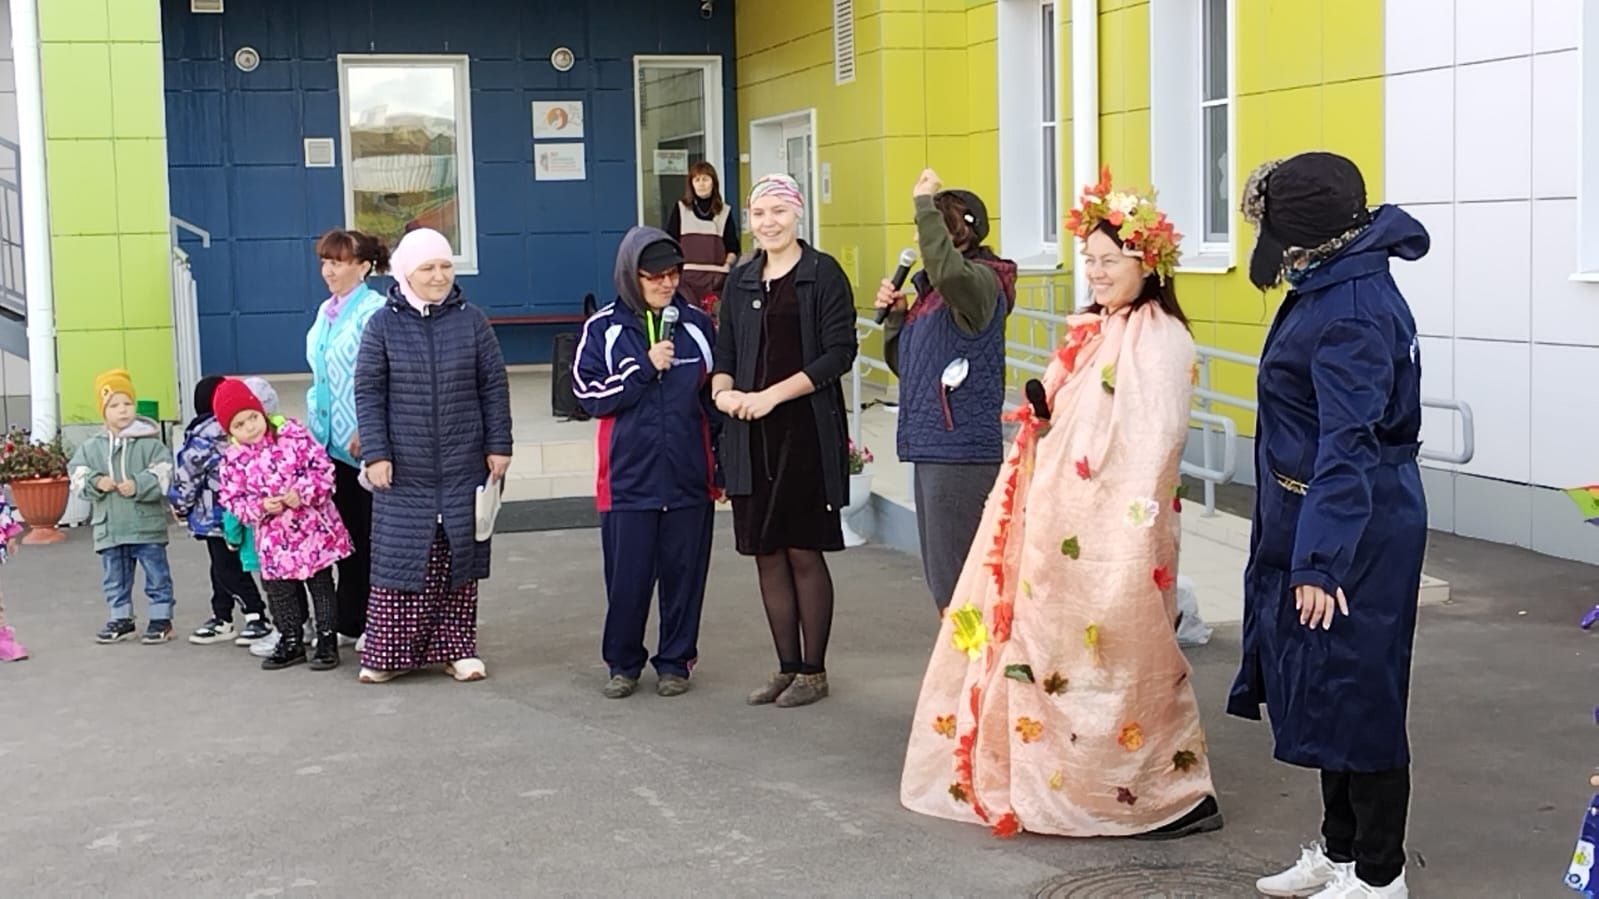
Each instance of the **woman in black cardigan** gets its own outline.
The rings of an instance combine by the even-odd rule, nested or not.
[[[808,705],[828,695],[825,655],[833,614],[833,584],[822,552],[843,549],[839,510],[848,502],[846,425],[840,378],[849,372],[857,351],[853,291],[837,261],[796,239],[805,201],[796,183],[786,175],[767,175],[753,185],[748,214],[759,249],[753,258],[730,273],[722,299],[712,384],[712,401],[731,419],[721,436],[721,466],[734,510],[737,550],[756,557],[762,595],[780,666],[763,687],[749,695],[751,704]]]

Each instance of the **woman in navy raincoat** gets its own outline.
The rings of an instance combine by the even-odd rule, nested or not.
[[[1256,445],[1257,494],[1246,579],[1242,666],[1228,703],[1231,714],[1258,720],[1262,702],[1269,711],[1277,760],[1321,771],[1324,844],[1309,848],[1294,867],[1258,883],[1266,895],[1336,897],[1407,896],[1403,872],[1410,761],[1406,716],[1417,599],[1428,519],[1418,467],[1420,363],[1412,313],[1388,271],[1391,256],[1413,261],[1428,252],[1429,237],[1422,225],[1396,206],[1367,210],[1363,179],[1352,161],[1331,154],[1308,153],[1259,168],[1244,189],[1244,212],[1260,234],[1250,267],[1251,281],[1265,290],[1286,277],[1291,287],[1268,333],[1259,369]]]

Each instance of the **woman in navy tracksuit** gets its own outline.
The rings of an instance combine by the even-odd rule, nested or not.
[[[709,398],[713,332],[710,316],[685,302],[677,291],[684,259],[678,244],[658,228],[631,228],[619,246],[614,276],[619,298],[587,321],[573,369],[574,392],[584,408],[599,421],[596,502],[600,512],[608,608],[601,647],[611,675],[603,693],[617,699],[633,694],[647,659],[658,672],[658,694],[678,697],[689,690],[688,676],[697,656],[697,640],[709,562],[716,486],[712,435],[714,416]],[[652,661],[644,645],[650,598],[660,584],[660,639]],[[662,312],[674,307],[679,317],[668,335]]]

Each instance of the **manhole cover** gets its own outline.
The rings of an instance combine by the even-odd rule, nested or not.
[[[1141,865],[1083,871],[1061,876],[1045,884],[1035,895],[1041,899],[1207,899],[1257,895],[1254,886],[1259,873],[1221,867],[1187,865],[1175,867],[1153,867]]]

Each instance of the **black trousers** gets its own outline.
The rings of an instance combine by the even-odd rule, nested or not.
[[[370,551],[372,508],[372,495],[359,484],[359,469],[334,460],[335,472],[334,504],[352,540],[353,550],[351,555],[337,563],[337,631],[350,638],[360,637],[365,631],[370,590]]]
[[[300,640],[306,617],[304,591],[308,588],[314,605],[319,637],[329,637],[333,631],[331,624],[335,617],[336,598],[332,568],[326,568],[304,581],[288,580],[264,580],[273,618],[281,634]]]
[[[232,622],[235,602],[241,606],[247,615],[260,615],[267,610],[253,578],[243,570],[238,552],[230,549],[223,538],[214,537],[204,539],[209,557],[209,572],[213,591],[211,599],[213,617],[220,621]]]
[[[1406,767],[1388,771],[1367,773],[1321,771],[1321,779],[1324,807],[1323,835],[1328,857],[1338,863],[1355,862],[1357,876],[1370,886],[1386,886],[1399,877],[1405,866],[1405,839],[1410,791],[1410,771]]]

